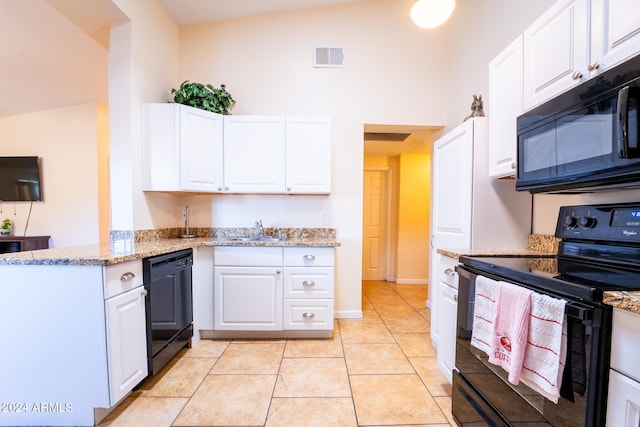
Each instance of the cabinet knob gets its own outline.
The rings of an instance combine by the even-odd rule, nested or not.
[[[307,261],[311,261],[315,260],[315,256],[313,255],[305,255],[304,254],[303,259]]]
[[[276,270],[276,275],[280,275],[281,274],[281,270]]]
[[[302,314],[303,319],[313,319],[315,316],[315,314],[311,312],[306,312]]]
[[[448,268],[444,270],[444,274],[448,275],[449,276],[454,277],[455,275],[455,271],[453,270],[454,269]]]
[[[315,281],[310,280],[306,280],[302,282],[303,287],[313,287],[315,285]]]
[[[229,187],[224,187],[224,191],[229,191]]]
[[[222,187],[218,187],[218,191],[222,191]]]
[[[589,71],[593,71],[599,69],[600,65],[598,62],[593,62],[588,65],[588,69]]]
[[[516,169],[516,163],[515,161],[511,163],[511,169],[514,170]]]
[[[134,277],[135,279],[135,274],[131,272],[127,272],[123,274],[122,275],[120,279],[120,280],[124,282],[124,281],[128,281],[133,279]]]
[[[453,298],[454,302],[457,302],[458,300],[458,295],[456,294],[454,294]]]
[[[573,80],[578,80],[582,78],[582,73],[579,71],[575,71],[572,75]]]
[[[287,187],[287,191],[291,191],[291,187]]]
[[[147,289],[143,289],[141,292],[141,294],[144,298],[145,297],[149,294],[148,293]]]

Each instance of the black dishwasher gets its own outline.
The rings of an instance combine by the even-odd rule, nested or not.
[[[143,260],[143,272],[144,284],[146,291],[147,347],[149,376],[155,375],[184,347],[188,345],[193,334],[192,283],[192,275],[193,253],[191,248],[158,256],[150,257]]]

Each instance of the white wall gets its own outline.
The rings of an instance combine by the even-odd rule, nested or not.
[[[21,115],[0,118],[0,133],[2,140],[0,156],[39,156],[41,160],[43,202],[34,202],[27,230],[27,235],[51,235],[51,247],[99,243],[98,178],[98,122],[105,110],[94,104],[83,104],[75,106]],[[4,202],[0,218],[8,217],[15,221],[15,234],[23,235],[27,224],[30,202],[16,202],[14,216],[14,203]]]
[[[371,0],[346,5],[264,15],[180,28],[180,79],[218,85],[224,83],[237,101],[232,114],[299,115],[323,115],[332,117],[333,161],[333,190],[330,196],[301,197],[295,196],[219,196],[215,197],[197,196],[183,200],[192,207],[195,226],[251,226],[256,219],[262,219],[265,226],[321,227],[335,227],[342,246],[337,249],[336,286],[336,311],[338,316],[360,315],[361,306],[363,123],[431,125],[443,125],[444,115],[439,102],[428,102],[444,98],[444,88],[440,83],[444,76],[444,63],[436,60],[444,55],[443,32],[426,32],[413,25],[408,16],[413,0]],[[336,46],[345,48],[345,68],[313,68],[314,46]],[[321,221],[327,214],[333,219],[330,224]]]

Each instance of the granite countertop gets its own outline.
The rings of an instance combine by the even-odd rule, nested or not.
[[[603,295],[603,302],[614,307],[632,312],[640,315],[640,291],[605,291]]]
[[[230,240],[228,236],[208,236],[184,239],[180,238],[159,238],[141,241],[129,240],[115,240],[107,244],[83,245],[12,253],[0,254],[0,265],[99,265],[106,266],[163,254],[184,249],[208,246],[259,247],[339,247],[340,243],[336,241],[335,235],[321,235],[310,233],[303,233],[278,241],[244,241]]]
[[[457,260],[462,256],[529,256],[533,257],[538,256],[552,256],[557,254],[559,240],[553,236],[536,234],[531,234],[528,239],[528,244],[526,249],[521,248],[511,249],[438,249],[437,253]]]

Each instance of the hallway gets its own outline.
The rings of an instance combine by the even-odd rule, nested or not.
[[[363,281],[363,319],[337,319],[332,339],[307,340],[292,339],[270,340],[203,340],[191,349],[185,349],[158,375],[135,391],[117,410],[103,421],[99,426],[248,426],[378,426],[382,425],[443,426],[455,425],[450,416],[451,386],[436,367],[436,353],[431,344],[429,333],[429,311],[425,307],[427,285],[402,285],[381,281]]]

